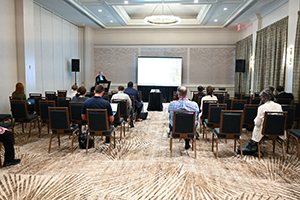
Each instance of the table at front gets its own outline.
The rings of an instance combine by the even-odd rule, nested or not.
[[[147,110],[150,111],[162,111],[163,109],[162,100],[162,96],[161,92],[150,92],[149,95],[149,101]]]

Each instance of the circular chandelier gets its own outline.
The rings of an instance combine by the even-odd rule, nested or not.
[[[166,26],[179,24],[181,22],[181,18],[177,16],[174,16],[174,14],[171,9],[167,4],[167,6],[171,12],[173,14],[171,15],[165,15],[164,12],[164,1],[162,1],[162,14],[160,15],[152,15],[159,5],[157,5],[154,9],[151,14],[151,16],[147,16],[144,20],[145,23],[153,25],[162,26]]]

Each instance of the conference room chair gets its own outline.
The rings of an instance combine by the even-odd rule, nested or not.
[[[239,110],[222,110],[221,113],[220,127],[218,128],[214,128],[214,131],[212,135],[212,153],[214,150],[214,143],[216,143],[216,156],[218,159],[218,140],[221,139],[226,139],[224,140],[230,139],[234,139],[234,151],[236,151],[236,140],[239,140],[240,146],[242,147],[242,140],[241,136],[242,132],[242,127],[243,111]],[[243,152],[241,147],[241,155],[243,158]]]
[[[203,121],[208,118],[209,110],[209,104],[216,104],[219,102],[215,100],[203,100],[202,113],[200,119]],[[202,129],[203,132],[203,139],[204,137],[204,126],[201,121],[200,126],[200,134]]]
[[[198,100],[196,102],[198,105],[199,109],[201,109],[201,101],[203,97],[202,95],[197,95],[195,99]]]
[[[250,104],[250,101],[252,97],[250,94],[247,94],[243,95],[241,99],[243,100],[247,100],[247,104]]]
[[[290,140],[295,146],[296,144],[297,150],[298,159],[300,160],[300,150],[299,145],[300,133],[300,129],[293,129],[289,130],[287,138],[287,150],[286,150],[288,154]]]
[[[110,96],[107,94],[106,93],[103,97],[103,99],[109,101],[110,103]]]
[[[224,87],[219,87],[218,90],[221,91],[226,91],[226,88]]]
[[[139,96],[139,100],[140,102],[143,101],[142,91],[138,91]]]
[[[94,93],[92,92],[86,92],[86,95],[85,96],[90,98],[94,96]]]
[[[110,139],[109,150],[109,154],[111,154],[111,147],[112,137],[114,140],[114,148],[115,146],[115,134],[114,127],[109,125],[108,120],[108,116],[107,109],[87,109],[88,132],[87,142],[90,139],[88,138],[93,137],[93,148],[95,141],[94,136],[102,136],[109,137]],[[88,153],[88,145],[86,145],[86,153]]]
[[[281,98],[277,98],[275,102],[279,103],[277,104],[286,105],[291,105],[291,100],[289,99]]]
[[[238,98],[234,97],[224,97],[224,103],[227,104],[227,110],[231,110],[232,101]]]
[[[11,114],[0,114],[0,122],[4,122],[8,120],[10,120],[12,123],[12,118]]]
[[[217,91],[219,92],[214,91],[213,94],[218,97],[220,95],[224,95],[226,93],[222,92]]]
[[[261,101],[260,97],[252,97],[250,100],[250,104],[256,105],[260,105]]]
[[[50,121],[49,116],[48,107],[56,107],[56,105],[55,101],[51,100],[46,100],[44,101],[39,101],[39,107],[40,113],[41,123],[46,123],[47,125],[48,135],[49,133],[49,127]],[[39,136],[40,138],[40,135]]]
[[[69,105],[70,115],[71,121],[74,125],[74,123],[78,125],[79,127],[80,133],[82,133],[82,126],[86,126],[87,124],[87,120],[82,120],[81,116],[83,104],[85,104],[82,102],[70,102]]]
[[[300,119],[300,100],[292,100],[291,105],[295,105],[296,107],[294,121],[296,121],[296,128],[299,128],[300,123],[299,125]]]
[[[247,104],[247,100],[235,99],[231,101],[231,110],[244,110],[244,105]]]
[[[236,92],[234,93],[234,97],[236,97],[238,99],[242,99],[242,96],[245,95],[245,92]]]
[[[260,92],[254,92],[254,97],[260,97],[260,94],[259,96]]]
[[[9,96],[9,100],[22,100],[24,99],[20,96]]]
[[[282,112],[274,112],[266,111],[264,117],[264,121],[262,131],[263,138],[261,139],[261,143],[262,141],[271,140],[273,143],[273,152],[275,152],[275,141],[281,141],[283,153],[283,157],[285,160],[285,155],[284,142],[279,136],[284,136],[284,135],[286,128],[287,113],[286,111]],[[258,147],[258,152],[259,160],[261,157],[261,146],[260,142],[257,143]]]
[[[204,94],[196,94],[195,97],[195,102],[198,102],[199,100],[200,99],[206,95]],[[200,104],[197,105],[201,105],[201,100],[200,100]]]
[[[195,125],[195,118],[196,112],[194,111],[174,111],[173,124],[173,130],[170,135],[170,155],[172,158],[172,143],[173,139],[190,139],[192,142],[192,150],[193,148],[195,155],[195,159],[196,157],[196,144]]]
[[[244,115],[243,120],[243,128],[245,128],[249,131],[252,131],[254,127],[254,119],[256,118],[257,114],[257,112],[259,105],[245,104],[244,107],[243,111]]]
[[[222,94],[224,95],[218,95],[218,102],[221,103],[225,103],[225,97],[228,97],[229,99],[229,94],[227,93]]]
[[[135,97],[131,95],[130,94],[130,97],[132,104],[133,111],[135,118],[134,120],[136,120],[140,117],[138,116],[137,115],[137,110],[135,104]]]
[[[67,90],[57,90],[57,96],[60,97],[66,97],[67,93]]]
[[[70,126],[70,120],[69,115],[68,108],[64,107],[48,107],[48,111],[49,115],[51,132],[50,136],[49,147],[48,151],[50,154],[51,148],[51,144],[53,136],[57,136],[58,140],[58,146],[60,146],[60,135],[72,135],[71,142],[71,152],[73,152],[73,144],[75,136],[79,134],[79,129],[78,125],[72,126]]]
[[[129,127],[131,119],[131,117],[129,113],[128,114],[127,100],[125,99],[114,99],[112,103],[119,103],[120,105],[120,118],[121,116],[124,120],[128,124],[127,131],[129,131]]]
[[[209,104],[209,111],[208,118],[206,119],[204,119],[205,138],[205,140],[206,144],[207,142],[207,128],[211,128],[213,129],[220,126],[221,111],[227,109],[227,104]],[[203,133],[204,135],[204,132]]]
[[[122,138],[122,132],[124,132],[124,138],[125,136],[125,123],[124,118],[120,117],[120,105],[118,102],[118,106],[116,114],[114,116],[114,120],[113,124],[115,128],[116,127],[120,126],[120,141]]]
[[[296,106],[294,105],[281,105],[282,109],[282,110],[287,112],[286,128],[287,132],[289,130],[287,129],[292,129],[294,121]]]
[[[31,130],[32,126],[34,122],[37,122],[38,126],[39,134],[40,137],[41,130],[40,126],[39,119],[38,115],[30,115],[28,114],[27,105],[27,101],[25,100],[10,100],[11,110],[13,119],[13,125],[14,127],[16,122],[20,122],[22,125],[22,131],[24,134],[24,123],[30,123],[29,132],[28,138],[29,136],[30,138]]]
[[[57,107],[65,107],[69,108],[69,103],[71,102],[71,98],[69,97],[57,97]]]
[[[56,97],[56,92],[54,91],[45,91],[45,96],[49,99],[47,100],[52,100],[56,101],[57,95]]]
[[[45,101],[49,99],[46,97],[35,97],[34,100],[35,103],[34,104],[35,114],[40,116],[40,101]]]
[[[42,97],[42,94],[40,93],[29,93],[29,98],[35,99],[33,98],[37,97]]]

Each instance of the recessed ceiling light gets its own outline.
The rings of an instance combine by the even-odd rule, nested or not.
[[[113,23],[113,20],[110,20],[111,23]]]
[[[223,8],[224,11],[228,10],[226,9],[228,8]]]
[[[124,4],[128,4],[128,1],[124,1]]]
[[[102,9],[99,9],[98,12],[102,12]]]
[[[194,0],[194,3],[198,3],[198,0]]]
[[[217,22],[219,20],[215,19],[214,18],[214,22]]]

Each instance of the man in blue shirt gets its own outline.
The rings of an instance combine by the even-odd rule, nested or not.
[[[114,118],[112,110],[110,103],[102,98],[102,97],[104,94],[104,89],[102,85],[97,85],[95,88],[94,92],[94,96],[86,100],[83,105],[82,110],[82,114],[81,116],[83,120],[87,120],[87,116],[86,115],[87,111],[85,110],[90,109],[107,109],[108,115],[109,124],[114,121]],[[110,142],[110,138],[108,137],[106,137],[106,143],[108,143]]]
[[[196,111],[195,127],[196,126],[197,128],[197,120],[199,113],[199,108],[197,103],[189,100],[187,97],[187,89],[185,86],[181,86],[179,87],[178,87],[177,91],[179,99],[180,100],[174,101],[172,101],[169,106],[168,111],[170,113],[169,115],[170,123],[169,127],[171,132],[173,129],[173,123],[174,111]],[[190,148],[189,139],[185,139],[185,149],[189,149]]]
[[[139,116],[141,112],[143,105],[143,103],[138,100],[140,100],[139,95],[137,90],[133,88],[133,82],[131,81],[129,82],[128,82],[127,86],[129,86],[125,89],[124,93],[129,95],[130,96],[134,96],[135,100],[135,108],[137,111],[136,121],[143,121],[143,120],[139,118]]]

